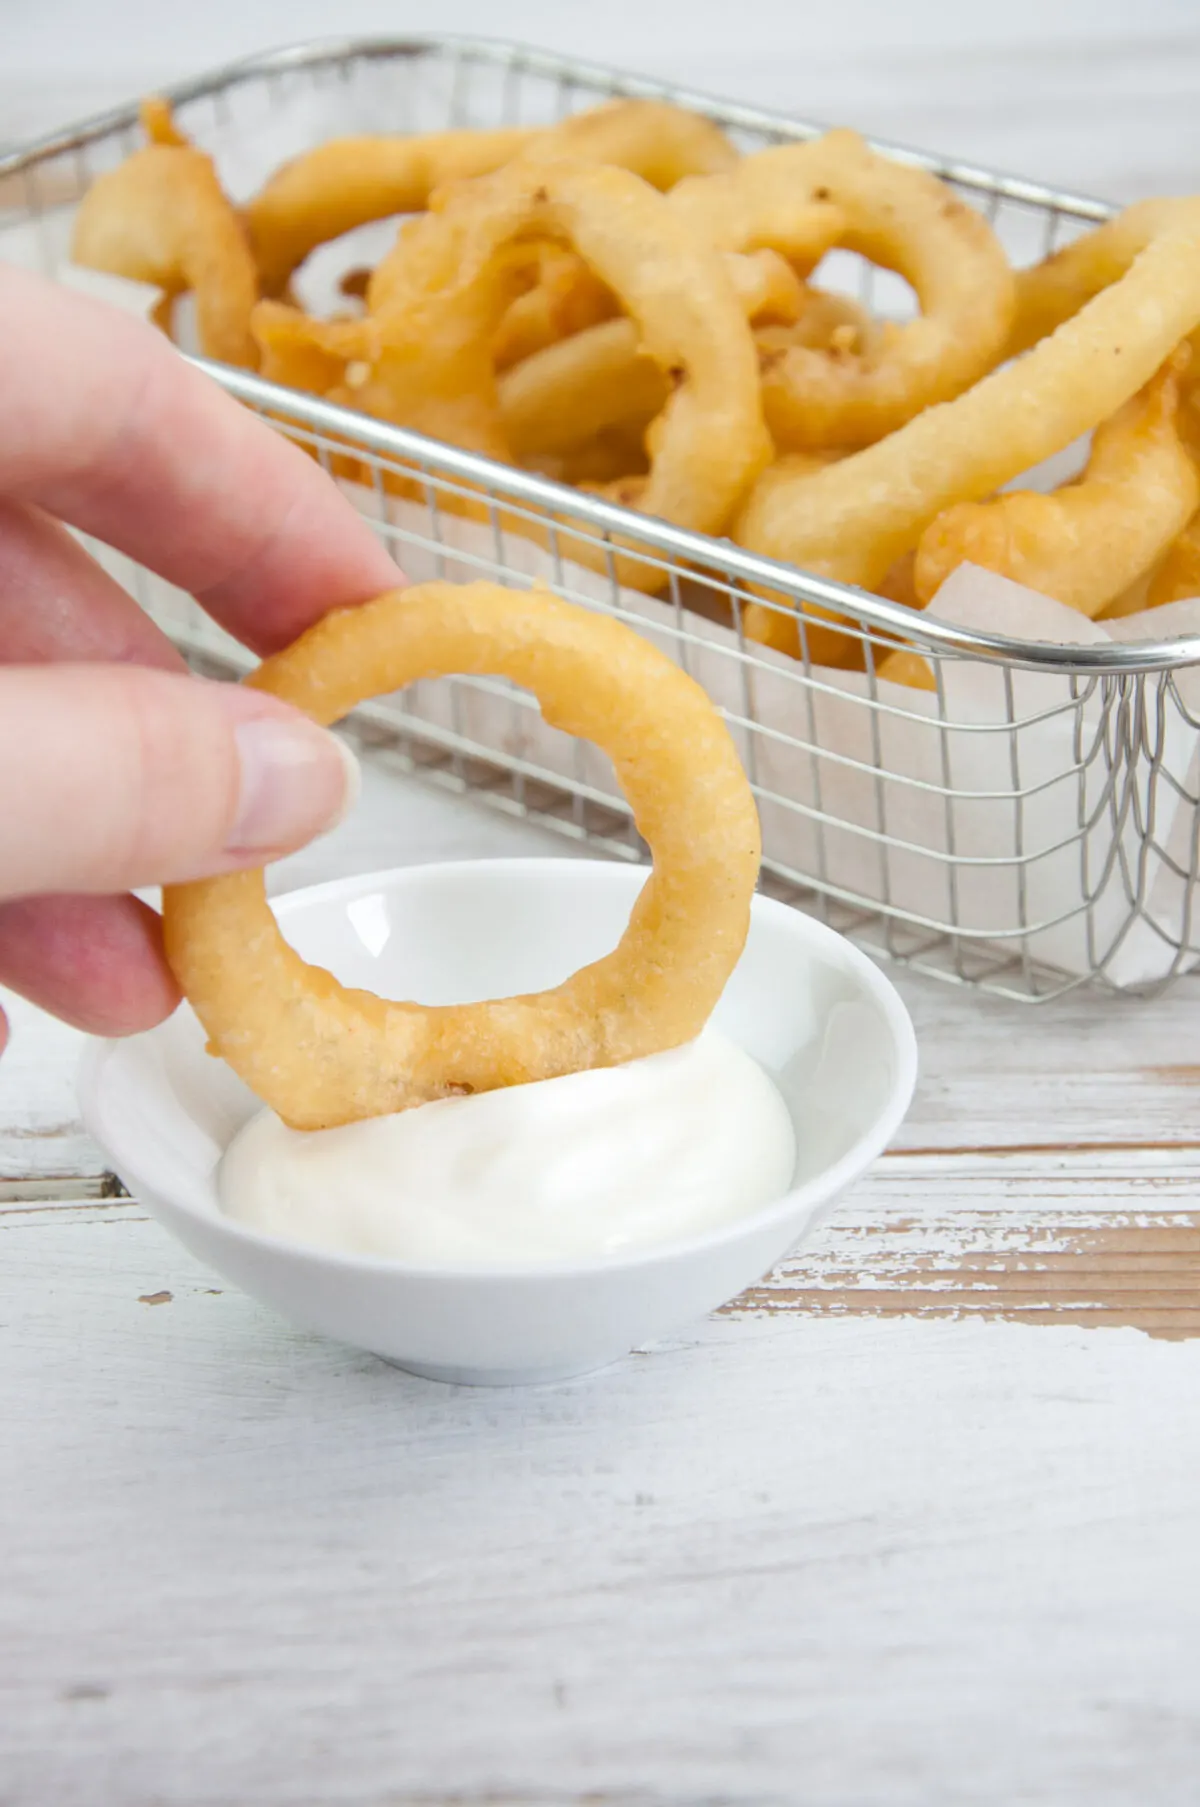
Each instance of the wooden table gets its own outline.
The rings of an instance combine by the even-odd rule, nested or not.
[[[72,1073],[79,1038],[19,1005],[0,1085],[0,1807],[716,1807],[1193,1807],[1200,1795],[1200,1432],[1200,989],[1191,981],[1149,1005],[1082,997],[1035,1012],[901,979],[921,1040],[924,1074],[905,1130],[816,1245],[711,1320],[594,1378],[544,1390],[493,1394],[431,1385],[290,1329],[201,1270],[116,1188],[77,1122]],[[1200,41],[1191,0],[1013,7],[985,15],[939,0],[790,11],[752,0],[744,16],[695,0],[678,30],[665,8],[568,9],[548,0],[446,0],[436,28],[509,32],[1119,197],[1196,188]],[[315,4],[173,10],[50,0],[6,23],[0,135],[16,137],[247,46],[321,31],[428,29],[417,8],[354,0],[334,20]],[[285,884],[426,858],[562,846],[405,780],[373,774],[359,815],[280,876]]]
[[[818,1243],[708,1321],[591,1379],[545,1389],[493,1393],[429,1384],[291,1329],[196,1265],[116,1186],[78,1124],[71,1081],[78,1037],[20,1004],[0,1077],[0,1799],[6,1807],[168,1803],[199,1807],[407,1807],[416,1803],[691,1804],[1190,1803],[1197,1800],[1200,1452],[1200,1007],[1193,982],[1140,1006],[1087,997],[1034,1012],[900,977],[922,1041],[923,1077],[905,1130]],[[279,871],[283,885],[411,860],[563,845],[469,804],[375,770],[352,823]]]

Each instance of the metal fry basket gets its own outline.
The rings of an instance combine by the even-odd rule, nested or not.
[[[623,618],[657,642],[707,687],[737,739],[763,816],[765,888],[828,920],[871,950],[942,978],[1031,1002],[1094,980],[1126,992],[1159,986],[1200,959],[1192,912],[1200,853],[1200,640],[1061,646],[971,631],[624,510],[613,504],[217,365],[204,366],[229,392],[316,455],[348,492],[412,578],[544,580],[568,598]],[[612,95],[664,98],[709,114],[746,150],[817,134],[823,128],[503,42],[425,38],[304,45],[248,60],[171,90],[183,127],[213,154],[234,199],[243,201],[282,160],[335,134],[547,123]],[[605,759],[545,725],[532,698],[497,679],[459,678],[421,684],[358,710],[352,723],[365,744],[428,778],[631,860],[645,853]],[[93,178],[136,148],[140,137],[132,105],[0,158],[0,257],[68,276],[72,209]],[[990,218],[1016,263],[1028,263],[1110,213],[1106,204],[884,144],[877,148],[936,171]],[[817,603],[845,618],[864,646],[865,672],[835,671],[765,650],[742,635],[742,610],[766,587],[782,609]],[[106,547],[96,551],[201,668],[229,673],[252,661],[184,595]],[[899,318],[913,305],[903,283],[838,252],[821,277]],[[879,678],[877,666],[900,638],[926,658],[937,688],[913,691]],[[358,234],[313,256],[301,282],[327,285],[364,256]]]

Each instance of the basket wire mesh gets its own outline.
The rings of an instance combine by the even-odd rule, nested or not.
[[[1192,916],[1200,854],[1200,638],[1139,645],[1060,646],[968,631],[425,438],[221,366],[203,366],[235,396],[316,457],[352,498],[411,577],[546,582],[570,599],[630,621],[707,686],[738,742],[764,820],[764,887],[827,920],[871,950],[943,979],[1032,1002],[1096,979],[1121,992],[1157,988],[1200,957]],[[232,66],[171,90],[184,128],[215,156],[235,199],[245,199],[280,161],[335,133],[548,123],[613,95],[665,98],[710,114],[747,151],[824,128],[513,45],[478,40],[424,39],[304,45]],[[501,680],[476,677],[425,682],[356,710],[352,725],[362,742],[406,769],[627,859],[645,853],[606,759],[545,725],[533,699]],[[111,113],[0,158],[0,256],[66,275],[72,210],[92,180],[138,145],[136,108]],[[887,144],[887,152],[930,168],[986,213],[1016,263],[1030,262],[1110,214],[1106,204]],[[811,661],[802,620],[799,659],[768,652],[743,634],[743,611],[767,587],[781,610],[814,603],[836,612],[863,647],[862,672],[829,671]],[[94,550],[200,668],[228,675],[252,660],[185,595],[106,546]],[[903,319],[914,303],[902,282],[839,252],[822,266],[821,283],[860,295],[875,311]],[[899,639],[920,650],[936,689],[912,692],[880,678],[878,666]],[[356,234],[312,257],[301,280],[329,287],[364,256]]]

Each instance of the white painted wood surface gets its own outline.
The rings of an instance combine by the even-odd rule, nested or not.
[[[130,1200],[79,1196],[103,1169],[74,1122],[68,1073],[75,1037],[23,1009],[0,1077],[6,1200],[0,1206],[0,1551],[0,1802],[298,1807],[448,1802],[920,1804],[1193,1802],[1200,1682],[1196,1664],[1199,1368],[1200,1017],[1192,984],[1144,1007],[1085,999],[1037,1013],[905,981],[925,1052],[920,1094],[895,1150],[860,1187],[818,1246],[692,1333],[582,1383],[505,1395],[437,1387],[289,1329],[200,1269]],[[280,875],[284,883],[416,859],[562,844],[401,779],[374,772],[359,816]]]
[[[1195,1529],[1200,1472],[1200,987],[1192,982],[1145,1006],[1083,996],[1034,1012],[902,979],[921,1039],[924,1071],[911,1120],[817,1245],[690,1334],[585,1382],[498,1395],[429,1385],[289,1329],[200,1269],[129,1200],[104,1196],[103,1162],[78,1125],[71,1081],[79,1038],[18,1003],[0,1078],[0,1807],[416,1807],[416,1803],[746,1807],[1193,1806],[1200,1749],[1200,1566]],[[470,0],[448,0],[435,26],[504,30],[671,72],[1117,195],[1198,185],[1200,30],[1193,3],[1016,5],[988,15],[927,0],[897,11],[872,0],[803,15],[753,0],[736,43],[716,5],[672,8],[588,9],[517,0],[503,21]],[[52,0],[6,19],[0,137],[233,50],[314,30],[429,26],[413,7],[350,1],[334,20],[308,2],[179,11]],[[354,820],[279,872],[281,885],[417,859],[564,848],[563,842],[378,771]]]

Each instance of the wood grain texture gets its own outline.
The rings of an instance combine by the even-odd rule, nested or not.
[[[320,1807],[447,1802],[796,1803],[812,1807],[926,1807],[930,1803],[1186,1803],[1194,1799],[1197,1711],[1194,1514],[1200,1455],[1189,1429],[1200,1394],[1200,1346],[1070,1328],[775,1316],[721,1319],[583,1383],[495,1395],[432,1386],[288,1329],[210,1279],[129,1206],[100,1218],[64,1210],[36,1229],[0,1234],[5,1291],[0,1712],[0,1799],[17,1804]]]
[[[724,1310],[729,1315],[798,1313],[811,1316],[988,1319],[1047,1326],[1072,1323],[1095,1329],[1132,1328],[1178,1341],[1200,1335],[1200,1214],[1170,1208],[1171,1197],[1196,1197],[1195,1176],[1173,1177],[1148,1200],[1142,1174],[1111,1175],[1104,1207],[1065,1204],[1063,1195],[1106,1191],[1076,1170],[1068,1186],[1043,1174],[1025,1174],[1020,1194],[1001,1207],[979,1202],[990,1191],[986,1175],[977,1175],[968,1206],[958,1203],[963,1191],[944,1174],[935,1175],[919,1212],[914,1211],[911,1181],[899,1206],[871,1196],[889,1189],[884,1185],[869,1188],[835,1219],[819,1242],[786,1261]],[[1055,1198],[1031,1212],[1030,1202],[1042,1185]],[[1142,1208],[1127,1208],[1141,1191]]]
[[[23,1196],[29,1182],[44,1190],[46,1185],[64,1181],[68,1194],[73,1188],[69,1182],[83,1178],[100,1183],[105,1170],[104,1160],[80,1124],[74,1079],[83,1037],[0,987],[0,1002],[10,1022],[10,1045],[0,1069],[0,1198]]]

